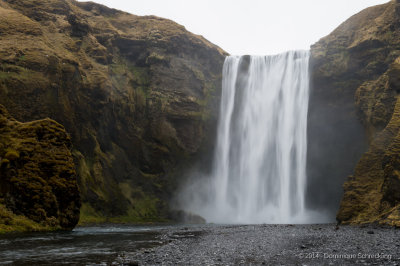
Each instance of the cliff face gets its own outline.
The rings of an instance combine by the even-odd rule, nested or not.
[[[371,7],[355,15],[338,27],[335,31],[312,46],[313,95],[310,104],[310,119],[309,123],[310,139],[310,154],[320,151],[319,156],[311,155],[310,168],[316,180],[328,179],[343,180],[340,176],[350,175],[344,185],[344,195],[341,201],[337,219],[341,223],[369,223],[376,222],[393,225],[400,225],[400,173],[399,147],[400,135],[400,103],[397,96],[400,91],[400,1],[392,1],[387,4]],[[316,176],[319,170],[321,176]]]
[[[132,15],[89,2],[82,3],[71,0],[0,0],[0,102],[18,119],[24,121],[49,117],[64,125],[71,135],[74,149],[73,154],[83,201],[82,214],[85,221],[95,220],[101,217],[117,217],[121,220],[138,221],[153,221],[165,218],[166,202],[174,186],[180,166],[200,154],[202,148],[209,145],[217,114],[218,97],[220,93],[221,71],[225,53],[201,37],[187,32],[185,28],[171,21],[152,16],[142,17]]]
[[[79,217],[80,200],[73,160],[70,150],[71,144],[69,137],[62,126],[53,120],[47,119],[24,123],[17,122],[8,113],[4,107],[0,105],[0,231],[29,230],[71,229],[78,223]]]

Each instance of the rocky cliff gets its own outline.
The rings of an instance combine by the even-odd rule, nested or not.
[[[79,219],[80,201],[75,170],[72,156],[70,150],[72,142],[62,126],[53,120],[47,119],[21,123],[12,118],[4,107],[0,105],[0,232],[7,231],[66,229],[71,229],[77,224]]]
[[[337,216],[337,221],[344,224],[369,223],[375,222],[392,225],[400,225],[400,154],[400,103],[397,96],[400,91],[400,1],[393,0],[386,4],[372,7],[355,15],[341,25],[332,33],[315,44],[311,49],[312,57],[313,88],[310,103],[309,131],[310,135],[310,173],[318,186],[337,185],[346,175],[350,175],[344,185],[344,193]],[[338,195],[336,191],[331,195]]]
[[[171,21],[153,16],[139,17],[90,2],[78,2],[71,0],[0,0],[0,101],[17,120],[26,121],[48,117],[62,124],[71,135],[74,157],[83,203],[81,214],[84,221],[99,221],[106,217],[114,217],[114,221],[144,222],[162,220],[167,217],[167,202],[176,183],[182,165],[190,163],[192,159],[199,156],[207,145],[212,145],[212,134],[216,119],[221,80],[221,71],[225,53],[202,37],[190,33],[183,27]]]

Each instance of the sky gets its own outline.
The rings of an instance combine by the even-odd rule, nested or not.
[[[348,18],[367,7],[388,2],[388,0],[200,0],[93,0],[98,3],[137,15],[154,15],[170,19],[184,26],[189,31],[203,36],[232,55],[241,55],[245,54],[258,55],[267,55],[279,53],[290,50],[307,49],[321,38],[327,35]]]

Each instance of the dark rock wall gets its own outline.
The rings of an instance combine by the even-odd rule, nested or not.
[[[77,2],[70,0],[1,0],[0,5],[0,102],[18,119],[24,121],[49,117],[64,125],[71,135],[74,148],[73,153],[83,201],[82,218],[92,222],[103,217],[118,217],[122,220],[135,222],[161,220],[166,217],[168,200],[179,178],[179,169],[201,153],[207,145],[211,146],[218,110],[221,80],[221,71],[225,53],[202,37],[190,33],[183,27],[171,21],[153,16],[139,17],[89,2]]]
[[[360,223],[378,221],[391,224],[383,216],[387,217],[397,205],[397,196],[400,192],[397,186],[392,184],[397,182],[396,160],[394,156],[396,136],[398,131],[398,125],[395,108],[397,100],[399,72],[397,63],[400,52],[400,5],[396,0],[386,4],[368,8],[350,18],[329,35],[312,46],[312,96],[310,100],[309,129],[309,152],[310,198],[309,205],[318,207],[329,206],[333,207],[338,206],[340,193],[340,184],[349,176],[344,186],[344,193],[337,216],[338,221],[344,223]]]
[[[174,22],[153,16],[139,17],[89,2],[84,3],[71,0],[0,0],[0,101],[17,120],[28,121],[49,117],[61,123],[71,135],[76,172],[83,202],[81,213],[84,221],[98,221],[118,217],[117,221],[137,222],[163,220],[168,216],[168,201],[184,173],[196,161],[203,162],[199,169],[205,170],[210,162],[218,110],[222,65],[226,53],[203,38],[190,33]],[[333,220],[338,207],[337,221],[344,223],[378,222],[395,225],[399,221],[400,168],[398,160],[399,124],[397,114],[400,68],[400,2],[392,1],[387,4],[369,8],[352,17],[311,47],[311,92],[309,116],[308,174],[309,178],[307,205],[314,210],[327,210]],[[58,195],[40,207],[53,218]],[[74,221],[77,202],[71,213],[66,220]],[[74,223],[63,222],[60,217],[59,224],[68,227]],[[43,164],[38,171],[52,167]],[[345,182],[343,195],[341,186]]]

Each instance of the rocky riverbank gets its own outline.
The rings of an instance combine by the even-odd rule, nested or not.
[[[113,265],[120,265],[233,265],[359,265],[400,265],[400,230],[392,228],[374,227],[345,226],[337,227],[333,224],[325,224],[323,225],[244,225],[226,226],[208,225],[192,227],[172,228],[163,230],[159,237],[163,244],[155,247],[141,249],[133,253],[120,255]]]

